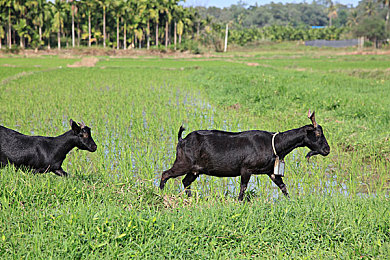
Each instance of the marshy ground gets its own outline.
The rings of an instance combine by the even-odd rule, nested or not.
[[[82,120],[92,128],[92,135],[98,146],[96,154],[73,150],[64,162],[64,170],[70,173],[70,178],[60,178],[51,173],[35,175],[9,167],[0,169],[0,258],[99,258],[103,257],[166,258],[262,258],[266,257],[309,258],[387,258],[390,250],[390,206],[388,194],[390,186],[390,69],[390,55],[374,53],[355,53],[351,50],[318,49],[292,45],[281,45],[243,51],[237,50],[227,54],[185,55],[142,53],[96,55],[86,58],[83,53],[2,55],[0,59],[0,124],[26,134],[52,136],[58,135],[69,129],[69,119]],[[308,150],[302,147],[286,157],[285,181],[291,197],[288,201],[266,175],[252,176],[247,195],[251,202],[238,203],[239,178],[218,178],[202,176],[192,184],[194,198],[185,197],[180,179],[170,180],[163,193],[157,188],[161,172],[169,168],[174,160],[178,129],[183,123],[187,130],[184,134],[200,129],[216,129],[234,131],[254,129],[283,131],[310,123],[306,116],[307,109],[315,109],[317,121],[323,128],[331,149],[329,157],[315,156],[307,163],[304,157]]]

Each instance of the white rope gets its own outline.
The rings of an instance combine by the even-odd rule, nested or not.
[[[275,136],[279,134],[279,132],[275,132],[277,133],[273,134],[272,141],[272,145],[273,151],[276,157],[277,156],[278,156],[276,152],[275,146],[274,143]]]

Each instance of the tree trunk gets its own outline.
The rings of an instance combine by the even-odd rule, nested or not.
[[[127,46],[126,47],[127,43],[127,37],[126,39],[127,35],[126,29],[127,25],[126,21],[125,19],[124,26],[124,41],[123,39],[124,50],[126,50]]]
[[[197,27],[197,38],[199,38],[200,32],[200,23],[198,20]]]
[[[183,35],[179,34],[179,46],[181,44],[181,40],[182,40],[181,36]]]
[[[43,41],[42,40],[42,27],[40,24],[39,29],[39,42]]]
[[[224,51],[225,53],[227,51],[227,47],[228,37],[228,24],[226,24],[225,38]]]
[[[105,10],[105,6],[103,6],[103,45],[105,49],[106,46],[106,19]]]
[[[117,17],[117,48],[115,49],[119,50],[119,17]]]
[[[48,40],[48,50],[52,49],[51,48],[50,41],[50,36],[51,32],[49,29]]]
[[[155,42],[156,47],[158,47],[159,41],[158,36],[159,32],[158,34],[159,25],[157,21],[156,23],[155,28],[156,34],[156,38],[155,36],[156,40],[156,44]]]
[[[9,49],[13,48],[12,47],[12,39],[11,24],[11,14],[10,10],[11,10],[9,7],[8,23],[8,41]]]
[[[77,45],[79,48],[80,44],[80,37],[81,33],[79,20],[78,18],[77,27],[77,33],[78,31],[77,38]]]
[[[57,34],[58,45],[58,49],[62,48],[61,47],[60,40],[61,36],[60,35],[61,28],[60,17],[59,19],[59,26]]]
[[[167,20],[166,22],[165,27],[165,47],[167,50],[168,46],[168,28],[169,24]]]
[[[89,10],[88,17],[88,40],[89,38],[88,42],[88,46],[91,47],[91,14]]]
[[[60,32],[58,29],[57,35],[58,45],[58,49],[62,48],[61,47],[60,40]]]
[[[177,24],[175,20],[174,25],[174,50],[176,50],[177,38]]]
[[[150,22],[148,19],[147,24],[147,48],[149,51],[150,45]]]
[[[72,46],[74,49],[75,45],[75,33],[74,18],[74,6],[73,3],[71,7],[72,15]]]

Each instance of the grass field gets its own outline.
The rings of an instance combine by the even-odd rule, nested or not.
[[[11,56],[0,58],[0,124],[26,134],[56,136],[70,129],[69,120],[83,121],[92,128],[92,136],[99,147],[96,153],[73,150],[64,162],[63,169],[71,174],[69,178],[61,178],[51,173],[34,175],[29,172],[15,171],[12,166],[0,169],[0,258],[175,258],[186,259],[225,258],[387,258],[390,253],[390,204],[388,195],[390,187],[390,79],[388,55],[344,55],[300,47],[296,53],[288,49],[244,52],[208,57],[100,57],[94,67],[66,67],[82,59],[77,57],[39,56],[35,57]],[[317,122],[322,125],[331,149],[329,157],[315,156],[307,163],[304,157],[309,149],[301,147],[287,156],[285,182],[292,198],[287,200],[267,176],[252,176],[247,194],[251,202],[238,203],[239,178],[218,178],[202,176],[192,184],[194,198],[184,196],[180,178],[169,180],[163,193],[157,187],[162,171],[168,169],[174,161],[177,132],[182,123],[187,129],[184,134],[200,129],[219,129],[231,131],[254,129],[283,131],[310,123],[306,116],[308,108],[316,110]]]

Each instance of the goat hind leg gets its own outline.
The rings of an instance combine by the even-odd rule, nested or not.
[[[243,199],[244,194],[247,188],[247,186],[249,182],[251,175],[252,174],[245,172],[247,171],[242,170],[241,173],[241,180],[240,191],[238,199],[240,201],[244,200]]]
[[[67,177],[68,175],[67,171],[66,173],[61,167],[60,169],[54,170],[52,171],[57,175],[63,177]]]
[[[188,197],[190,197],[192,196],[191,191],[191,187],[190,187],[192,182],[197,178],[197,174],[196,176],[195,174],[191,172],[186,175],[182,181],[182,182],[184,186],[185,191]]]

